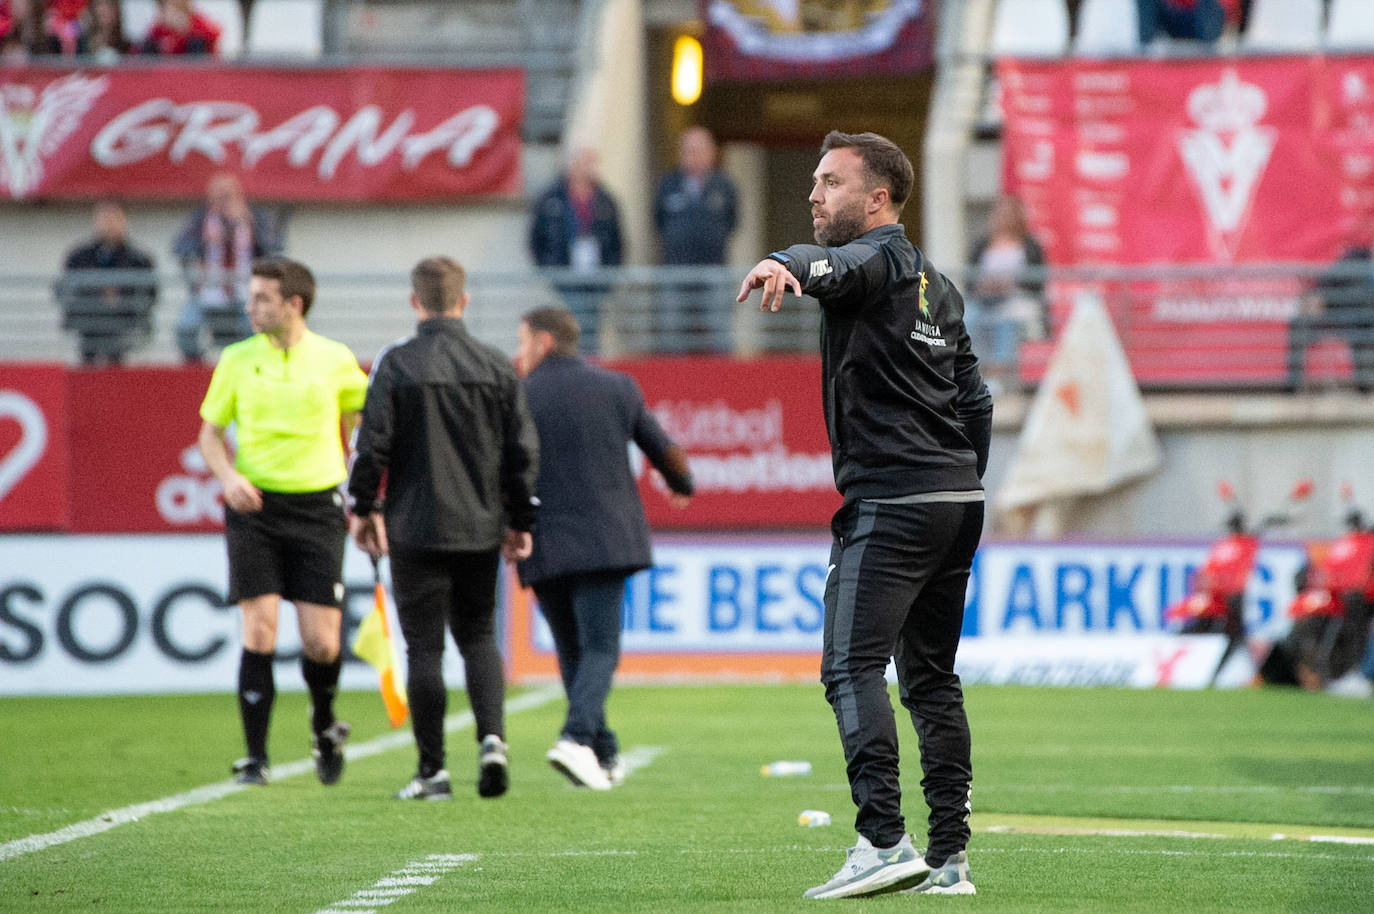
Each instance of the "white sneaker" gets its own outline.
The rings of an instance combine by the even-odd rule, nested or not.
[[[848,850],[846,862],[830,881],[805,891],[804,898],[824,899],[865,896],[898,891],[915,884],[930,874],[930,868],[915,850],[909,835],[904,835],[898,843],[889,848],[875,848],[865,836],[860,835],[856,846]]]
[[[976,895],[976,888],[972,882],[966,851],[961,851],[956,855],[949,857],[943,865],[931,870],[928,877],[918,885],[905,891],[905,893],[924,894]]]
[[[623,786],[626,774],[626,765],[618,754],[607,764],[603,764],[602,766],[612,786],[617,787]]]
[[[594,751],[590,747],[561,737],[545,756],[551,765],[576,786],[602,791],[610,790],[612,785],[606,771],[602,769]]]

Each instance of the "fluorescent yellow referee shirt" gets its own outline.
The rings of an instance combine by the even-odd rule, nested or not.
[[[362,410],[368,381],[351,351],[344,345],[306,330],[299,342],[288,350],[277,349],[263,333],[224,348],[199,413],[202,419],[222,428],[236,424],[236,469],[258,488],[275,492],[295,493],[325,490],[339,484],[347,476],[340,428],[341,414]]]

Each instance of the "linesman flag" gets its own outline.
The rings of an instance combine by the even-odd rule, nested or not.
[[[353,653],[376,668],[379,673],[379,687],[391,726],[395,728],[404,723],[408,714],[408,703],[404,688],[397,680],[397,655],[386,612],[386,592],[381,579],[379,558],[373,557],[375,607],[360,623],[351,646]]]

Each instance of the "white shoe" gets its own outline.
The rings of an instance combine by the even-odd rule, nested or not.
[[[948,858],[942,866],[932,869],[926,879],[918,885],[905,891],[905,893],[922,894],[976,895],[976,888],[972,882],[966,850]]]
[[[610,790],[612,786],[611,781],[606,771],[602,769],[594,751],[590,747],[561,737],[545,756],[551,765],[576,786],[602,791]]]
[[[626,774],[626,765],[618,754],[608,763],[602,766],[612,786],[617,787],[623,786]]]
[[[848,850],[846,862],[831,880],[806,891],[803,897],[813,899],[825,899],[866,896],[899,891],[914,885],[931,873],[930,868],[915,850],[909,835],[904,835],[898,843],[889,848],[875,848],[865,836],[859,835],[856,846]]]

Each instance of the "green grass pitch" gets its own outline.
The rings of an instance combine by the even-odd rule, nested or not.
[[[978,896],[934,898],[902,896],[811,903],[800,894],[835,873],[855,835],[834,721],[818,685],[619,686],[610,699],[611,721],[636,767],[623,787],[604,795],[573,789],[542,760],[560,725],[564,702],[555,690],[513,690],[507,723],[513,790],[498,801],[475,796],[475,734],[459,719],[447,743],[456,799],[448,803],[398,802],[388,797],[410,777],[415,761],[407,729],[390,734],[375,693],[341,695],[340,713],[355,724],[353,757],[340,786],[323,788],[309,769],[305,695],[279,695],[271,746],[277,778],[268,788],[226,790],[228,764],[241,753],[233,696],[0,699],[0,912],[522,912],[788,912],[828,906],[859,912],[946,910],[1013,912],[1366,912],[1374,910],[1374,703],[1292,691],[1188,692],[978,687],[967,690],[975,769],[971,862]],[[925,821],[915,736],[900,713],[908,828],[922,848]],[[809,777],[763,778],[759,766],[780,759],[809,759],[815,768]],[[811,829],[796,824],[801,809],[828,810],[835,824]],[[200,789],[195,802],[167,811],[145,805]],[[450,712],[466,711],[464,695],[454,692]]]

